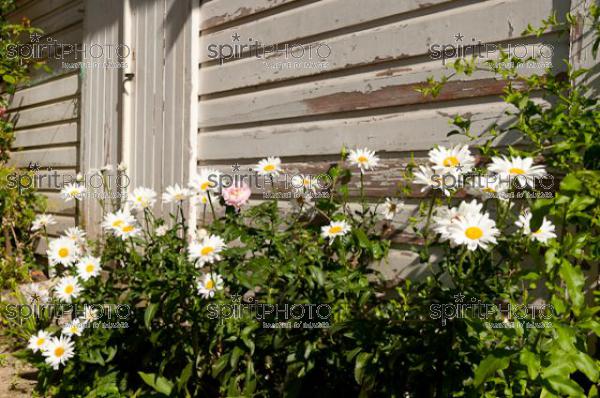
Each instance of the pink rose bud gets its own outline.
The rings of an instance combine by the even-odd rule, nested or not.
[[[5,116],[6,112],[7,111],[5,107],[0,107],[0,118],[3,118]]]
[[[222,195],[224,200],[227,205],[233,206],[238,209],[246,203],[249,199],[251,195],[251,190],[245,182],[242,182],[241,186],[237,186],[233,185],[229,187],[222,190]]]

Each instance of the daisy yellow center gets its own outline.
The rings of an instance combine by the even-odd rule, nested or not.
[[[483,232],[481,228],[474,226],[466,229],[465,233],[466,237],[472,240],[475,240],[480,238],[483,236]]]
[[[493,188],[487,187],[483,189],[483,192],[490,193],[494,193],[496,192]]]
[[[180,201],[185,199],[185,196],[182,194],[177,194],[176,193],[175,198]]]
[[[121,220],[115,220],[114,222],[113,220],[112,226],[114,227],[118,227],[123,224],[123,221]]]
[[[210,182],[206,182],[202,183],[200,187],[202,191],[203,190],[207,190],[210,186]]]
[[[215,285],[214,281],[212,279],[208,280],[205,284],[205,288],[211,290],[209,289],[213,289]]]
[[[525,172],[523,169],[517,168],[510,168],[509,171],[510,174],[522,175],[526,173]]]
[[[69,251],[68,248],[60,248],[58,252],[59,257],[64,258],[68,256],[69,255]]]
[[[330,228],[329,232],[332,234],[336,234],[341,232],[343,228],[340,226],[334,226]]]
[[[142,196],[137,196],[136,199],[137,202],[142,202],[143,200]]]
[[[443,161],[443,165],[446,167],[454,167],[460,164],[459,160],[454,156],[448,156],[450,157],[446,157]]]
[[[92,264],[88,264],[85,269],[86,271],[86,272],[90,273],[94,271],[95,266]]]
[[[72,294],[74,290],[74,286],[72,285],[67,285],[64,290],[66,294]]]
[[[264,171],[270,172],[275,170],[275,165],[271,164],[267,164],[269,165],[264,166]]]
[[[368,162],[368,158],[366,156],[362,155],[357,158],[358,163],[359,163],[363,164]]]
[[[541,229],[539,229],[535,231],[534,230],[533,234],[538,234],[542,232]]]
[[[73,326],[70,327],[70,332],[72,333],[76,333],[78,329],[77,328],[77,327],[73,325]]]
[[[209,246],[207,246],[201,249],[201,255],[206,256],[214,252],[214,248]]]
[[[127,225],[122,228],[122,231],[128,233],[126,232],[130,232],[133,231],[134,227],[130,225]]]
[[[62,357],[63,353],[64,355],[65,349],[62,347],[57,347],[56,349],[55,347],[54,353],[56,357]]]
[[[44,344],[45,340],[45,338],[39,338],[36,343],[38,347],[39,346],[42,346]]]

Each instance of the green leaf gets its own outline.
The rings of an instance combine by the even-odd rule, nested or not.
[[[11,75],[3,75],[2,77],[5,82],[9,84],[16,84],[17,81],[15,77]]]
[[[520,353],[520,361],[523,365],[527,366],[528,376],[529,374],[530,379],[534,379],[538,376],[540,367],[540,360],[539,356],[532,352],[527,350],[525,350]]]
[[[491,354],[481,361],[481,362],[477,367],[475,371],[474,378],[474,383],[475,387],[479,387],[481,385],[498,371],[505,369],[509,366],[510,360],[510,356],[506,354]]]
[[[373,355],[369,353],[361,352],[357,357],[355,365],[354,376],[357,383],[362,384],[364,377],[365,373],[365,369],[368,365]]]
[[[583,352],[579,351],[575,356],[573,360],[578,370],[585,374],[591,381],[595,383],[598,381],[599,373],[598,366],[594,360],[590,356]]]
[[[229,361],[229,354],[226,354],[222,356],[213,364],[212,371],[212,377],[216,377],[224,370],[227,365]]]
[[[177,384],[178,391],[181,391],[184,387],[190,378],[192,374],[193,366],[193,362],[190,361],[183,370],[178,379]]]
[[[312,265],[308,267],[311,273],[311,274],[316,281],[319,286],[324,286],[325,282],[325,275],[322,269],[316,266]]]
[[[581,180],[574,174],[569,174],[560,182],[560,190],[565,192],[572,193],[576,193],[581,191],[583,187]]]
[[[144,323],[147,329],[150,330],[151,328],[151,322],[155,315],[158,309],[158,303],[150,303],[146,309],[144,315]]]
[[[564,260],[561,265],[559,272],[561,277],[565,282],[567,286],[567,290],[569,295],[569,299],[573,305],[574,313],[577,315],[584,304],[584,298],[583,289],[585,280],[580,267],[574,267],[568,260]]]
[[[138,372],[138,373],[145,383],[151,387],[156,391],[162,394],[169,396],[171,393],[174,384],[167,379],[161,376],[157,376],[156,374],[150,373]]]
[[[583,389],[575,382],[569,378],[564,376],[552,376],[547,379],[546,380],[555,391],[561,394],[566,395],[570,397],[585,397]]]

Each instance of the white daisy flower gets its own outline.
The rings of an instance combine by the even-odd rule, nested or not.
[[[68,360],[74,356],[74,344],[72,340],[68,337],[64,336],[60,336],[60,338],[54,337],[50,339],[42,353],[46,358],[45,362],[52,366],[55,370],[59,368],[60,365],[64,365]]]
[[[50,225],[55,225],[56,223],[54,216],[47,214],[37,214],[32,224],[31,231],[35,231],[40,230]]]
[[[78,318],[82,323],[87,324],[93,322],[98,319],[99,319],[98,310],[94,309],[90,306],[86,305],[84,307],[84,311],[82,316]]]
[[[436,209],[435,215],[431,218],[434,224],[433,230],[437,233],[441,235],[440,241],[446,241],[450,239],[450,233],[449,228],[453,223],[469,214],[477,213],[481,212],[483,205],[474,200],[470,202],[462,201],[459,206],[451,208],[443,207]]]
[[[100,266],[100,258],[89,256],[87,256],[80,259],[76,266],[78,276],[84,281],[88,280],[99,275],[101,269]]]
[[[123,161],[118,164],[117,169],[118,171],[123,172],[127,170],[127,166],[124,161]]]
[[[531,231],[530,225],[532,217],[532,214],[529,212],[525,212],[520,215],[518,219],[515,223],[518,227],[522,229],[524,234],[530,236],[532,239],[545,244],[548,240],[558,237],[555,233],[555,227],[545,216],[539,229],[535,231]]]
[[[376,156],[374,151],[365,148],[361,149],[350,150],[348,157],[348,161],[353,165],[359,167],[362,173],[368,170],[371,170],[378,166],[380,159]]]
[[[419,185],[424,185],[420,192],[424,192],[431,188],[436,189],[442,190],[443,194],[450,197],[450,192],[443,182],[442,176],[434,171],[430,166],[424,166],[419,166],[419,170],[414,173],[414,178],[413,183]]]
[[[156,201],[156,192],[151,189],[143,187],[137,187],[129,196],[128,203],[135,209],[141,210],[152,207]]]
[[[114,231],[115,235],[119,237],[123,240],[127,240],[128,238],[137,237],[141,232],[140,228],[136,227],[136,225],[127,223],[126,224],[122,224]]]
[[[224,283],[223,278],[219,275],[215,273],[209,273],[204,275],[204,276],[201,280],[197,282],[198,293],[204,297],[205,299],[213,297],[216,291],[223,290]]]
[[[32,350],[34,353],[39,351],[43,351],[47,346],[50,340],[51,336],[49,333],[43,330],[39,330],[37,334],[31,336],[28,341],[28,348]]]
[[[68,202],[74,199],[82,200],[83,195],[86,191],[86,188],[82,185],[74,183],[71,184],[68,184],[64,186],[60,193],[61,197],[63,197],[67,203]]]
[[[162,237],[163,236],[167,233],[169,229],[168,226],[164,225],[161,225],[155,229],[155,232],[156,236]]]
[[[392,198],[386,198],[385,202],[381,206],[380,210],[385,220],[393,220],[396,215],[404,205],[404,203]]]
[[[86,234],[82,229],[76,226],[77,227],[72,227],[67,229],[64,234],[67,238],[72,240],[73,241],[78,244],[81,244],[85,242],[85,238]]]
[[[208,205],[209,203],[209,199],[207,194],[196,194],[191,197],[191,201],[193,205],[199,205],[197,206]]]
[[[57,284],[54,288],[56,296],[60,299],[65,302],[70,303],[73,298],[77,298],[82,289],[77,278],[71,276],[67,276],[60,279]]]
[[[496,244],[496,237],[500,232],[496,227],[494,222],[487,213],[469,212],[460,217],[448,227],[450,241],[455,245],[466,245],[468,250],[473,251],[480,247],[485,250],[489,249],[489,244]]]
[[[462,146],[458,145],[448,149],[443,146],[440,146],[429,151],[429,160],[433,165],[432,167],[437,173],[442,175],[450,173],[454,175],[468,173],[475,165],[475,159],[471,154],[467,145]]]
[[[49,290],[40,283],[29,283],[22,288],[22,292],[25,297],[30,304],[44,304],[50,301],[50,297]]]
[[[313,192],[317,190],[318,186],[318,179],[311,175],[305,175],[299,174],[301,175],[294,175],[291,180],[292,188],[297,191],[308,192]]]
[[[47,252],[48,257],[56,264],[61,264],[67,266],[75,262],[80,253],[79,247],[71,239],[64,237],[63,237],[52,240],[50,243]]]
[[[281,159],[278,157],[267,157],[267,158],[260,160],[254,168],[258,175],[271,176],[275,177],[279,175],[282,171],[281,164]]]
[[[190,196],[190,192],[188,189],[180,187],[177,183],[173,186],[166,187],[166,192],[162,195],[163,203],[177,203],[181,202],[185,200]]]
[[[120,230],[121,226],[126,225],[130,225],[135,223],[135,218],[130,213],[127,209],[117,211],[116,213],[110,213],[105,215],[102,225],[103,228],[116,233],[116,232]]]
[[[344,221],[332,221],[329,225],[321,227],[321,236],[330,240],[330,244],[332,244],[336,237],[346,235],[351,229],[350,225]]]
[[[84,179],[84,177],[82,173],[77,173],[76,177],[76,181],[78,182],[82,182]]]
[[[76,336],[81,336],[82,333],[85,328],[85,324],[79,319],[75,319],[70,322],[66,324],[63,328],[61,332],[62,334],[63,335],[71,337]]]
[[[225,245],[224,241],[221,237],[214,235],[210,235],[203,238],[202,241],[191,243],[188,248],[188,257],[191,262],[198,261],[198,266],[202,266],[207,263],[213,263],[220,260],[221,258],[219,254],[223,249]]]
[[[197,175],[193,177],[188,185],[191,190],[199,194],[205,194],[209,191],[218,191],[219,186],[220,177],[222,173],[214,169],[209,169],[203,168]]]
[[[514,180],[518,181],[519,184],[523,186],[535,187],[535,179],[545,176],[546,172],[544,166],[533,166],[533,158],[528,158],[514,157],[508,158],[505,156],[500,157],[492,157],[492,163],[487,167],[491,171],[497,173],[502,177],[507,179],[510,178],[510,184],[514,186]]]

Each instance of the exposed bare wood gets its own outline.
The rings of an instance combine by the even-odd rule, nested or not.
[[[200,16],[201,20],[200,25],[201,30],[211,28],[251,15],[271,9],[298,0],[215,0],[202,5]]]

